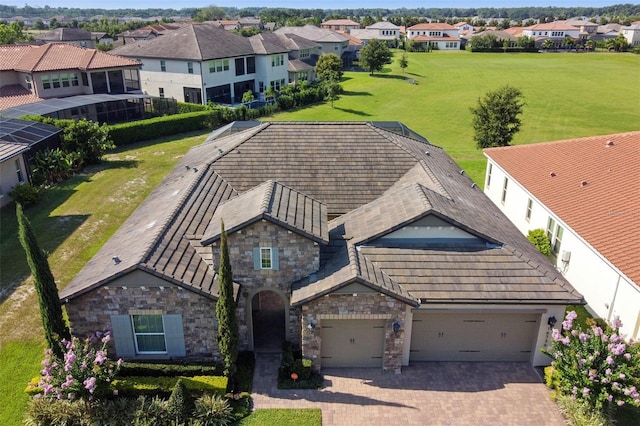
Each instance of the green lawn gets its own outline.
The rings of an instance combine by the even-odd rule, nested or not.
[[[519,88],[523,93],[526,104],[522,115],[523,126],[514,139],[514,145],[636,130],[640,130],[640,55],[626,54],[592,53],[502,54],[460,52],[408,53],[409,65],[404,74],[399,67],[397,54],[394,63],[382,72],[371,76],[367,73],[346,72],[342,83],[345,93],[331,108],[329,104],[322,104],[268,118],[275,120],[401,121],[436,145],[443,147],[477,183],[484,182],[485,161],[481,152],[474,147],[470,108],[482,94],[507,84]],[[411,84],[405,79],[413,79],[418,84]]]
[[[470,107],[487,91],[508,83],[520,88],[525,96],[524,124],[514,143],[528,143],[640,129],[638,109],[640,98],[640,55],[624,54],[472,54],[464,52],[409,53],[409,66],[403,75],[396,63],[374,77],[364,73],[346,73],[343,83],[346,93],[332,107],[322,104],[269,118],[275,120],[397,120],[403,122],[435,144],[444,147],[476,182],[483,182],[484,156],[475,148],[472,138]],[[106,162],[48,191],[44,201],[27,211],[42,248],[50,252],[49,261],[60,288],[67,284],[177,162],[190,147],[204,141],[206,132],[172,140],[168,138],[122,148],[108,155]],[[29,274],[23,251],[17,240],[15,212],[12,207],[0,209],[0,365],[0,425],[19,425],[26,398],[22,392],[29,378],[39,373],[43,346],[42,327],[32,287],[26,281]],[[417,84],[407,83],[406,78],[414,79]]]
[[[276,425],[281,426],[319,426],[322,424],[321,409],[260,409],[248,416],[237,423],[240,426]]]

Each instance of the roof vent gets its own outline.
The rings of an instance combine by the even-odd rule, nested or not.
[[[464,175],[464,170],[460,170],[459,173],[460,175]]]
[[[430,156],[430,152],[429,151],[425,151],[425,154],[428,156]]]
[[[471,188],[474,189],[478,186],[477,185],[476,183],[472,183]]]
[[[581,186],[583,187],[588,185],[588,182],[583,180],[582,182],[581,180]]]
[[[605,144],[606,147],[609,147],[614,146],[614,142],[612,140],[608,140]]]
[[[117,256],[113,256],[112,259],[114,264],[116,265],[120,263],[121,263],[121,259]]]
[[[550,177],[555,177],[556,175],[556,173],[555,172],[551,172],[550,175]]]

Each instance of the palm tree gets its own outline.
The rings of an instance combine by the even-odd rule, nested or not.
[[[595,42],[592,40],[587,40],[585,43],[585,48],[590,51],[593,51],[595,48]]]
[[[546,50],[551,49],[549,48],[553,47],[553,41],[550,39],[546,39],[542,44],[542,48]]]

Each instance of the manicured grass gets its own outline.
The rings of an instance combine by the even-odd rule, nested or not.
[[[473,137],[470,109],[484,93],[507,84],[519,88],[523,93],[526,103],[522,117],[523,125],[513,144],[521,144],[638,130],[640,126],[637,104],[640,97],[640,55],[604,53],[487,54],[458,52],[408,53],[409,64],[404,74],[398,65],[399,53],[395,57],[395,61],[382,72],[371,76],[367,73],[346,72],[342,83],[345,93],[334,104],[334,108],[325,103],[267,118],[273,120],[306,121],[401,121],[436,145],[443,147],[477,183],[482,184],[484,180],[485,160],[480,150],[476,149]],[[413,79],[417,84],[411,84],[405,79]]]
[[[30,379],[38,376],[41,368],[40,362],[43,358],[44,345],[38,342],[30,341],[13,341],[4,344],[0,353],[0,425],[18,425],[22,424],[24,409],[30,397],[24,391]]]
[[[190,147],[203,142],[207,131],[173,140],[168,138],[125,147],[108,154],[104,163],[87,169],[85,173],[49,190],[44,200],[26,212],[32,224],[41,247],[50,253],[49,262],[60,289],[68,283],[158,184]],[[43,353],[43,332],[38,308],[32,285],[27,280],[29,273],[23,250],[17,239],[15,211],[13,206],[0,210],[0,290],[2,294],[0,309],[0,372],[2,391],[0,397],[1,425],[21,425],[21,415],[27,400],[23,391],[29,379],[38,374]],[[3,361],[15,358],[11,363]]]
[[[288,425],[293,426],[319,426],[322,424],[321,409],[262,409],[256,411],[247,417],[239,421],[236,425],[243,426],[273,425],[284,426]]]

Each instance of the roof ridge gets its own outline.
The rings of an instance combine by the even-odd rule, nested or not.
[[[418,161],[423,167],[427,175],[431,178],[433,182],[438,188],[441,192],[441,196],[442,195],[451,200],[453,200],[453,197],[451,195],[442,184],[435,174],[427,164],[425,160],[422,159]]]
[[[347,248],[350,268],[355,277],[362,277],[359,259],[358,258],[358,254],[356,246],[352,244],[348,244]]]
[[[260,206],[260,210],[263,214],[271,211],[272,201],[274,194],[275,187],[278,183],[272,179],[268,179],[264,184],[266,187]]]

